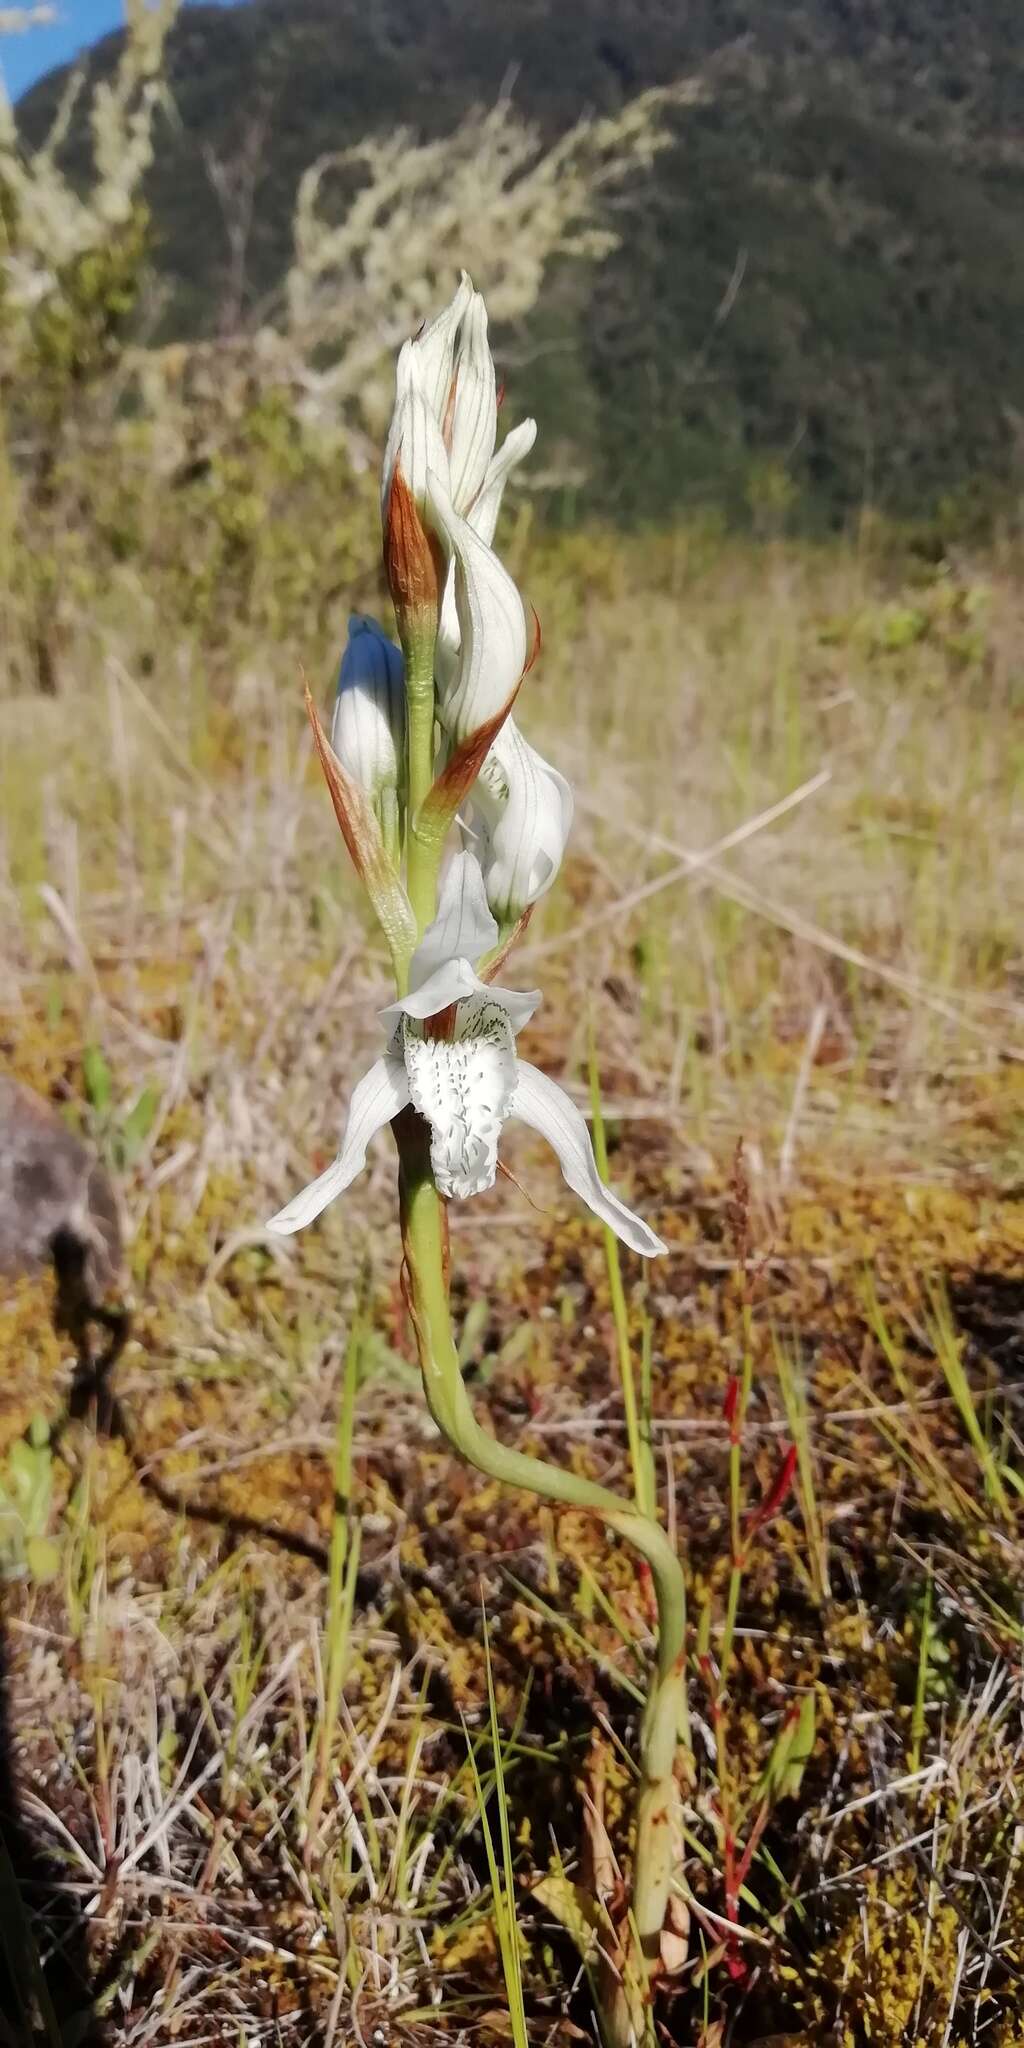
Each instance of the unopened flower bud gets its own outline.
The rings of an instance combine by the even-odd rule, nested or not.
[[[479,831],[481,860],[489,909],[502,926],[512,924],[551,887],[561,865],[573,817],[573,797],[566,779],[525,740],[512,719],[508,719],[488,754],[473,792],[474,824]]]
[[[516,585],[490,548],[456,512],[442,482],[432,475],[429,481],[429,510],[453,569],[449,599],[454,605],[458,637],[443,630],[437,661],[441,695],[439,714],[449,736],[460,742],[498,714],[511,700],[524,671],[527,644],[525,611]]]
[[[461,326],[473,295],[472,281],[463,270],[458,288],[449,304],[428,324],[423,327],[412,342],[419,364],[423,391],[438,423],[443,424],[448,412],[454,374],[456,347]]]
[[[400,351],[396,371],[396,399],[385,450],[382,474],[382,515],[386,524],[388,502],[396,467],[400,465],[407,489],[421,513],[426,503],[428,473],[433,472],[448,481],[448,457],[441,430],[441,423],[426,386],[424,361],[417,341],[407,341]]]
[[[343,767],[371,798],[389,853],[397,860],[399,840],[400,802],[405,769],[405,696],[402,654],[372,619],[354,613],[349,621],[349,639],[341,661],[331,732],[331,744]]]
[[[382,480],[382,512],[384,564],[403,648],[409,660],[418,649],[432,649],[439,613],[438,554],[424,523],[429,476],[438,474],[448,483],[448,459],[440,428],[423,388],[421,365],[412,342],[404,345],[398,362],[396,403],[386,448]]]
[[[454,380],[449,411],[442,419],[442,431],[449,450],[451,499],[457,511],[468,517],[482,486],[493,454],[497,428],[497,405],[495,371],[488,340],[486,311],[481,294],[473,292],[470,297],[462,322],[454,369]]]

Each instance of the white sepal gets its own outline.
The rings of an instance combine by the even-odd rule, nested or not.
[[[443,963],[421,984],[404,997],[379,1012],[380,1020],[392,1034],[403,1018],[422,1023],[457,1004],[479,996],[491,997],[500,1002],[517,1033],[532,1016],[542,999],[540,990],[516,991],[483,983],[466,959],[455,959]]]
[[[342,1146],[332,1165],[271,1219],[266,1228],[277,1235],[290,1235],[313,1221],[334,1198],[342,1193],[365,1167],[367,1148],[372,1137],[404,1109],[410,1101],[409,1080],[403,1060],[386,1057],[377,1060],[353,1091]]]
[[[381,491],[382,517],[386,525],[389,496],[396,466],[400,465],[403,479],[421,512],[426,504],[428,474],[434,472],[447,487],[449,473],[447,456],[440,423],[426,392],[420,344],[408,340],[400,350],[396,370],[396,399],[384,455]]]
[[[405,748],[405,692],[402,654],[372,619],[354,613],[349,620],[349,638],[341,661],[331,729],[331,746],[346,770],[372,798],[386,790],[397,790],[404,774]]]
[[[484,482],[493,453],[497,429],[496,375],[487,337],[487,314],[481,294],[473,292],[464,315],[455,365],[454,401],[450,425],[449,454],[452,501],[459,512],[467,515]],[[449,424],[442,414],[442,429]]]
[[[436,420],[442,426],[445,419],[454,372],[456,341],[470,303],[474,295],[471,281],[464,270],[456,291],[448,306],[423,328],[413,343],[420,367],[422,388]]]
[[[510,432],[491,460],[479,492],[466,516],[474,530],[489,547],[492,543],[505,487],[513,470],[533,448],[537,431],[536,422],[530,417]]]
[[[480,490],[465,515],[467,523],[489,548],[492,544],[506,484],[514,468],[528,454],[536,439],[536,421],[527,419],[511,432],[492,458]],[[461,636],[455,598],[455,571],[453,562],[449,569],[442,600],[435,660],[439,687],[443,699],[452,689],[458,664]]]
[[[428,479],[428,504],[430,516],[454,565],[454,600],[460,639],[457,662],[448,678],[439,663],[440,702],[439,714],[450,736],[459,742],[474,733],[508,702],[521,679],[526,659],[527,638],[524,608],[516,586],[493,552],[454,510],[444,477],[433,472]]]
[[[453,857],[442,880],[437,913],[414,952],[410,966],[410,986],[418,989],[440,967],[454,960],[477,962],[498,943],[498,930],[488,906],[479,862],[468,848]]]
[[[566,1183],[625,1244],[645,1258],[665,1253],[668,1248],[651,1229],[610,1191],[600,1178],[586,1121],[574,1103],[558,1085],[532,1065],[521,1060],[517,1064],[517,1083],[509,1114],[530,1126],[546,1139],[556,1153]]]

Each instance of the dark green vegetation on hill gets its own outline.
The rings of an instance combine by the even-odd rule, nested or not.
[[[248,267],[249,305],[263,309],[288,263],[291,207],[299,174],[316,155],[404,122],[423,135],[443,133],[505,86],[550,140],[586,110],[613,110],[644,87],[700,72],[706,101],[677,115],[678,142],[640,179],[618,224],[624,244],[594,275],[565,268],[548,293],[539,330],[507,339],[512,397],[520,380],[552,444],[570,445],[588,470],[588,505],[633,520],[712,501],[732,515],[835,521],[867,501],[913,515],[1013,485],[1024,399],[1024,55],[1017,0],[758,1],[518,0],[500,9],[486,0],[254,0],[236,10],[189,7],[171,39],[170,78],[181,124],[167,132],[150,186],[160,266],[173,288],[163,324],[174,335],[213,329],[223,312],[227,246],[203,151],[231,161],[259,122],[261,171]],[[22,102],[25,133],[38,138],[57,100],[56,76]],[[92,60],[98,72],[111,66],[119,39],[109,37]]]

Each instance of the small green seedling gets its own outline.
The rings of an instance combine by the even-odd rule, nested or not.
[[[91,1043],[83,1050],[82,1063],[85,1094],[91,1110],[94,1135],[110,1165],[117,1172],[127,1171],[135,1164],[154,1125],[160,1105],[160,1091],[147,1085],[127,1105],[117,1099],[112,1071],[101,1048]]]
[[[35,1416],[25,1436],[13,1443],[0,1470],[0,1578],[29,1578],[38,1585],[53,1581],[61,1567],[59,1545],[48,1535],[53,1495],[52,1455],[49,1426],[42,1415]]]

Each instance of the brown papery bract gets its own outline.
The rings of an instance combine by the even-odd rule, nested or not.
[[[417,826],[421,832],[442,836],[448,829],[456,813],[476,782],[487,755],[511,713],[520,687],[519,683],[499,711],[458,745],[425,799]]]
[[[401,629],[405,620],[437,615],[439,601],[440,573],[438,550],[425,529],[416,503],[397,463],[389,490],[384,526],[383,559],[389,588]]]

